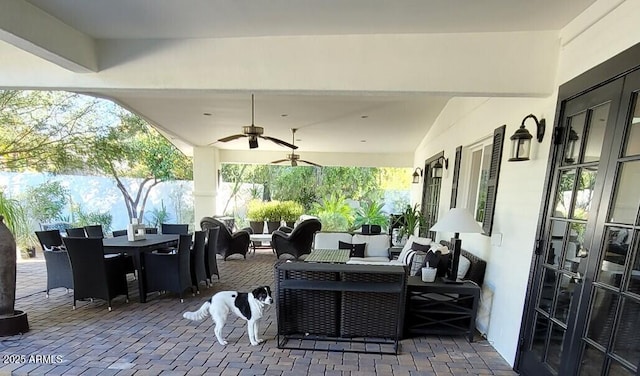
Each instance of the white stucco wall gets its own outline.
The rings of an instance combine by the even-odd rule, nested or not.
[[[515,163],[509,161],[509,139],[526,115],[533,113],[539,118],[544,117],[549,125],[553,123],[554,98],[457,98],[450,101],[416,153],[414,162],[416,166],[423,165],[425,159],[443,150],[450,163],[449,168],[442,181],[439,216],[448,211],[451,192],[453,161],[456,147],[460,145],[466,146],[493,134],[495,128],[507,123],[499,183],[493,232],[495,237],[502,237],[500,244],[493,245],[489,237],[477,234],[461,234],[463,248],[488,261],[477,325],[480,332],[484,334],[505,359],[510,362],[514,360],[534,241],[536,226],[544,182],[544,177],[551,136],[548,128],[542,144],[534,143],[531,161]],[[459,194],[457,207],[465,207],[464,200]],[[421,187],[414,188],[414,198],[419,199]],[[460,189],[464,192],[462,185],[467,179],[462,171]],[[449,239],[453,234],[440,233],[440,238]],[[463,151],[463,167],[470,154]],[[533,123],[526,122],[528,127],[533,131]]]
[[[640,42],[640,28],[637,24],[637,16],[640,12],[640,1],[600,0],[559,33],[561,48],[556,75],[556,93],[544,98],[454,98],[446,106],[414,154],[414,166],[423,166],[426,159],[443,150],[450,163],[450,170],[445,173],[442,184],[440,215],[448,210],[451,189],[453,157],[457,146],[470,144],[492,134],[493,130],[503,124],[507,125],[494,221],[493,240],[483,235],[461,234],[464,248],[487,261],[487,268],[479,315],[478,328],[502,356],[512,365],[515,359],[528,276],[532,255],[553,125],[558,86],[630,47]],[[547,120],[547,132],[542,143],[533,143],[532,160],[525,162],[508,162],[510,142],[509,138],[529,112]],[[422,187],[413,187],[412,199],[419,203]],[[458,196],[458,206],[464,206],[464,201]],[[533,134],[533,122],[526,125]],[[448,238],[453,234],[438,234],[443,238]]]

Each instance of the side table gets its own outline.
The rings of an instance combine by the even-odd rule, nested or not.
[[[458,284],[445,283],[439,278],[434,282],[429,283],[423,282],[419,276],[408,276],[404,328],[404,337],[409,337],[427,334],[441,334],[446,335],[467,334],[469,342],[473,342],[476,316],[480,297],[480,288],[474,282],[466,282]]]
[[[390,260],[394,260],[397,259],[401,252],[403,248],[403,246],[393,246],[389,248],[389,258]]]

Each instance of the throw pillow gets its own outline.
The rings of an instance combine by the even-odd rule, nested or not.
[[[411,265],[412,261],[414,256],[417,251],[411,250],[409,250],[403,257],[398,259],[402,264],[407,265]]]
[[[469,259],[461,255],[459,260],[457,276],[457,280],[463,280],[466,275],[470,267],[471,263]]]
[[[410,276],[417,276],[421,275],[421,270],[425,265],[425,261],[427,254],[424,252],[420,251],[416,251],[413,257],[410,268]]]
[[[437,270],[438,268],[437,275],[438,277],[442,277],[446,275],[449,267],[451,253],[446,253],[448,254],[441,254],[439,258],[439,261],[437,265]]]
[[[411,247],[412,243],[424,244],[428,245],[432,243],[432,239],[428,238],[424,238],[413,235],[410,235],[407,241],[403,247],[402,251],[406,251],[412,248]]]
[[[413,242],[411,246],[411,250],[413,250],[422,252],[426,253],[430,250],[430,246],[414,242]]]
[[[437,268],[440,262],[441,253],[438,251],[435,252],[431,250],[430,250],[426,252],[425,265],[429,264],[429,267],[433,268]]]
[[[353,257],[364,258],[366,244],[365,243],[359,244],[353,244],[340,241],[339,240],[338,247],[340,249],[349,249],[350,251],[350,256],[348,257]]]

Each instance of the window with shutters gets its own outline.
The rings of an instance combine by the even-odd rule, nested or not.
[[[492,147],[491,143],[492,139],[490,138],[470,148],[470,163],[469,192],[467,200],[467,208],[472,212],[477,222],[483,222],[486,204],[487,192],[487,185],[488,181]]]
[[[466,206],[472,213],[477,221],[481,222],[485,235],[491,235],[497,190],[504,138],[505,126],[501,126],[494,131],[493,137],[489,137],[465,148],[465,153],[468,157],[466,170],[468,171],[467,179],[466,200]]]

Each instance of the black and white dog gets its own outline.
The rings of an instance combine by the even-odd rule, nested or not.
[[[233,291],[222,291],[213,295],[211,299],[207,301],[196,312],[185,312],[182,317],[194,321],[199,321],[205,319],[209,313],[215,324],[214,332],[218,341],[222,345],[226,345],[227,341],[222,336],[222,330],[230,312],[247,321],[249,339],[251,344],[255,346],[263,342],[258,337],[259,325],[259,321],[261,317],[262,319],[264,306],[272,303],[271,290],[269,286],[261,286],[249,293]]]

